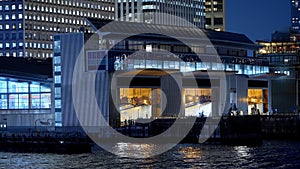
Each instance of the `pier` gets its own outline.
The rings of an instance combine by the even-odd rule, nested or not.
[[[261,145],[264,139],[273,139],[300,140],[300,119],[299,115],[292,114],[290,115],[259,115],[237,116],[209,117],[197,117],[194,124],[189,133],[182,133],[182,127],[186,127],[184,120],[180,121],[180,125],[167,135],[164,137],[168,137],[172,142],[172,138],[177,138],[183,135],[186,135],[180,143],[196,143],[234,145],[247,145],[254,146]],[[26,152],[49,153],[62,153],[66,154],[81,153],[90,153],[94,144],[85,133],[81,132],[41,131],[31,131],[27,132],[9,131],[0,131],[0,151],[11,152]],[[117,129],[116,130],[124,135],[139,138],[146,138],[155,136],[164,132],[170,128],[178,118],[160,118],[148,123],[143,122],[143,120],[135,121],[131,121]],[[99,137],[109,141],[113,136],[108,134],[104,130],[98,134]],[[205,140],[205,142],[198,141],[199,139]]]
[[[51,132],[44,132],[42,133],[38,132],[24,133],[14,132],[0,132],[0,151],[9,152],[24,152],[47,153],[71,154],[84,153],[90,153],[91,151],[92,143],[85,134],[79,133],[73,133]]]
[[[262,126],[262,134],[264,139],[293,139],[300,140],[300,116],[296,114],[279,114],[277,115],[270,115],[260,116],[260,118]]]

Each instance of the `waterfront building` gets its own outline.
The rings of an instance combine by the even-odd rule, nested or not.
[[[115,16],[116,20],[124,21],[137,22],[156,24],[160,24],[180,26],[187,26],[191,23],[200,28],[204,28],[205,20],[205,0],[187,0],[183,1],[179,0],[169,0],[165,1],[157,0],[116,0],[115,7]],[[172,18],[168,17],[168,15],[171,15],[179,17],[184,19],[189,22],[189,23],[174,17]],[[161,15],[157,13],[163,13],[168,14],[166,15]]]
[[[299,100],[300,96],[299,89],[300,72],[299,48],[300,48],[299,35],[292,33],[281,33],[277,32],[272,35],[272,41],[257,41],[257,45],[258,44],[264,47],[257,51],[257,56],[261,58],[268,58],[270,67],[270,72],[277,76],[282,76],[279,78],[271,80],[271,84],[272,110],[273,114],[277,112],[284,113],[289,112],[294,113],[299,111],[299,106],[300,104]]]
[[[2,57],[0,59],[0,131],[7,130],[7,129],[29,131],[28,129],[35,130],[46,130],[44,131],[54,130],[55,122],[54,112],[51,95],[52,85],[52,60],[49,59],[45,60],[30,59],[24,58]]]
[[[218,31],[225,31],[226,26],[226,22],[225,7],[226,0],[206,0],[205,5],[206,18],[205,27],[207,29],[212,29]]]
[[[146,119],[153,119],[163,117],[178,117],[199,116],[199,111],[205,116],[219,116],[227,113],[232,104],[244,115],[252,114],[251,110],[254,106],[262,113],[267,113],[272,106],[270,100],[268,72],[269,73],[268,60],[255,57],[255,52],[260,46],[255,44],[244,35],[227,32],[218,32],[210,30],[203,30],[204,34],[199,34],[198,29],[187,27],[176,27],[163,25],[103,20],[86,19],[98,33],[94,35],[82,33],[59,34],[54,36],[54,56],[53,60],[54,70],[54,94],[56,125],[61,126],[79,126],[78,114],[75,110],[87,108],[79,105],[89,102],[89,112],[86,112],[85,122],[89,120],[95,122],[92,124],[100,123],[99,113],[90,117],[87,113],[99,112],[95,109],[99,109],[105,119],[112,127],[117,127],[131,120]],[[83,84],[94,83],[95,95],[98,104],[97,108],[91,106],[93,100],[86,96],[90,94],[84,92],[89,88],[73,90],[74,86],[74,80],[83,80]],[[153,33],[144,34],[140,31],[151,32],[155,29],[160,35]],[[96,76],[95,81],[83,77],[87,75],[89,77]],[[208,40],[204,37],[208,37],[210,45],[202,44]],[[193,87],[193,80],[197,82]],[[200,55],[200,60],[195,53]],[[84,73],[78,76],[78,72]],[[222,74],[226,77],[224,81]],[[169,102],[165,103],[166,98]]]
[[[15,57],[28,57],[47,58],[52,57],[53,47],[53,34],[69,32],[77,32],[84,29],[87,25],[83,18],[85,17],[109,19],[114,19],[114,0],[101,0],[96,1],[92,0],[12,0],[0,0],[0,56]],[[92,29],[87,27],[85,31],[89,32],[93,30]]]

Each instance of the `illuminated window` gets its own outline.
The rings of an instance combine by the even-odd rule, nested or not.
[[[21,19],[23,18],[23,14],[18,14],[18,18]]]

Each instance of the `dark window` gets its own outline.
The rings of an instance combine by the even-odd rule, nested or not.
[[[222,25],[223,23],[223,18],[214,18],[214,24],[217,25]]]
[[[12,33],[12,39],[15,40],[16,40],[16,33]]]
[[[19,39],[23,39],[23,33],[19,33]]]
[[[206,18],[206,23],[207,25],[211,25],[211,18]]]

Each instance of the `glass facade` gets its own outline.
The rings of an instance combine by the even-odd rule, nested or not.
[[[50,109],[51,107],[51,92],[50,85],[48,84],[44,84],[37,82],[25,82],[10,78],[0,78],[0,109],[4,110],[27,109]]]
[[[61,42],[59,34],[58,36],[54,36],[54,56],[53,60],[54,74],[54,88],[55,106],[55,126],[62,126],[62,103],[61,105],[62,99],[62,95],[61,82],[62,84],[61,77]]]
[[[21,0],[16,0],[14,1],[0,1],[0,56],[11,56],[15,57],[24,55],[24,49],[25,51],[24,44],[24,26],[23,18],[24,14],[23,7],[23,1]]]
[[[135,22],[139,22],[155,24],[159,24],[181,26],[191,26],[190,23],[200,28],[204,28],[205,18],[205,0],[184,0],[186,1],[178,0],[169,1],[155,0],[137,0],[133,1],[129,0],[117,0],[115,6],[115,15],[117,20]],[[170,17],[163,14],[168,14],[179,17]],[[189,23],[184,22],[183,20],[177,19],[182,18],[188,21]]]
[[[114,19],[114,0],[103,0],[99,1],[91,0],[8,0],[0,0],[0,56],[25,57],[32,57],[45,58],[52,57],[53,47],[53,34],[58,33],[79,32],[84,30],[88,32],[92,32],[92,30],[84,20],[85,17],[101,19]]]
[[[180,72],[186,72],[204,70],[233,71],[237,71],[237,74],[253,75],[258,74],[268,73],[269,71],[269,66],[257,65],[233,64],[231,63],[222,63],[200,62],[196,62],[174,61],[168,61],[156,60],[150,59],[152,60],[142,59],[131,59],[130,57],[123,61],[121,62],[122,66],[117,67],[116,71],[117,70],[121,70],[142,69],[147,69],[152,68],[168,70],[180,70]]]

